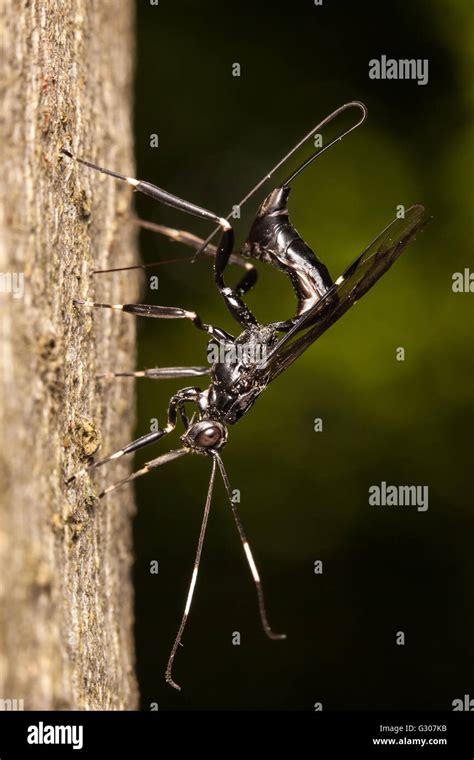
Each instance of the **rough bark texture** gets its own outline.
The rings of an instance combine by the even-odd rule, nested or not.
[[[62,147],[133,175],[130,115],[134,20],[132,0],[3,0],[2,124],[1,227],[0,273],[24,273],[24,297],[0,292],[0,455],[2,639],[0,650],[0,700],[24,700],[24,709],[134,709],[137,705],[132,627],[133,603],[130,574],[132,560],[130,523],[134,509],[132,491],[126,488],[99,502],[96,495],[104,484],[127,475],[131,460],[118,462],[66,488],[64,481],[102,444],[104,454],[117,449],[133,435],[133,386],[124,380],[98,381],[95,374],[106,369],[126,369],[134,367],[134,319],[110,310],[83,310],[72,304],[76,297],[115,302],[136,299],[136,279],[124,274],[90,276],[91,269],[134,264],[135,237],[127,218],[131,197],[126,185],[77,165],[59,153]]]

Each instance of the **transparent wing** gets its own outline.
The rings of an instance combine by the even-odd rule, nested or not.
[[[416,205],[406,210],[404,219],[395,219],[355,260],[336,281],[321,300],[309,312],[305,313],[291,330],[283,336],[267,357],[266,366],[270,371],[268,382],[270,382],[289,366],[316,340],[368,291],[391,266],[417,233],[430,220],[426,217],[424,206]],[[306,327],[309,327],[303,335],[293,337]]]

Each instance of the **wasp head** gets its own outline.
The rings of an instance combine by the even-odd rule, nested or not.
[[[191,449],[198,452],[205,453],[215,451],[224,447],[227,441],[227,428],[222,424],[214,420],[202,420],[191,425],[181,438],[182,442]]]

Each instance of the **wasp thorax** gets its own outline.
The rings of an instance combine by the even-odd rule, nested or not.
[[[203,420],[192,425],[181,438],[184,443],[194,449],[201,450],[214,450],[222,448],[225,444],[227,440],[227,429],[221,423],[211,420]]]

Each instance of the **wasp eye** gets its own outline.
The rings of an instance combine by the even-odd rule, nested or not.
[[[209,426],[197,435],[195,442],[198,446],[206,448],[212,446],[216,444],[221,440],[222,434],[220,428],[216,426]]]

